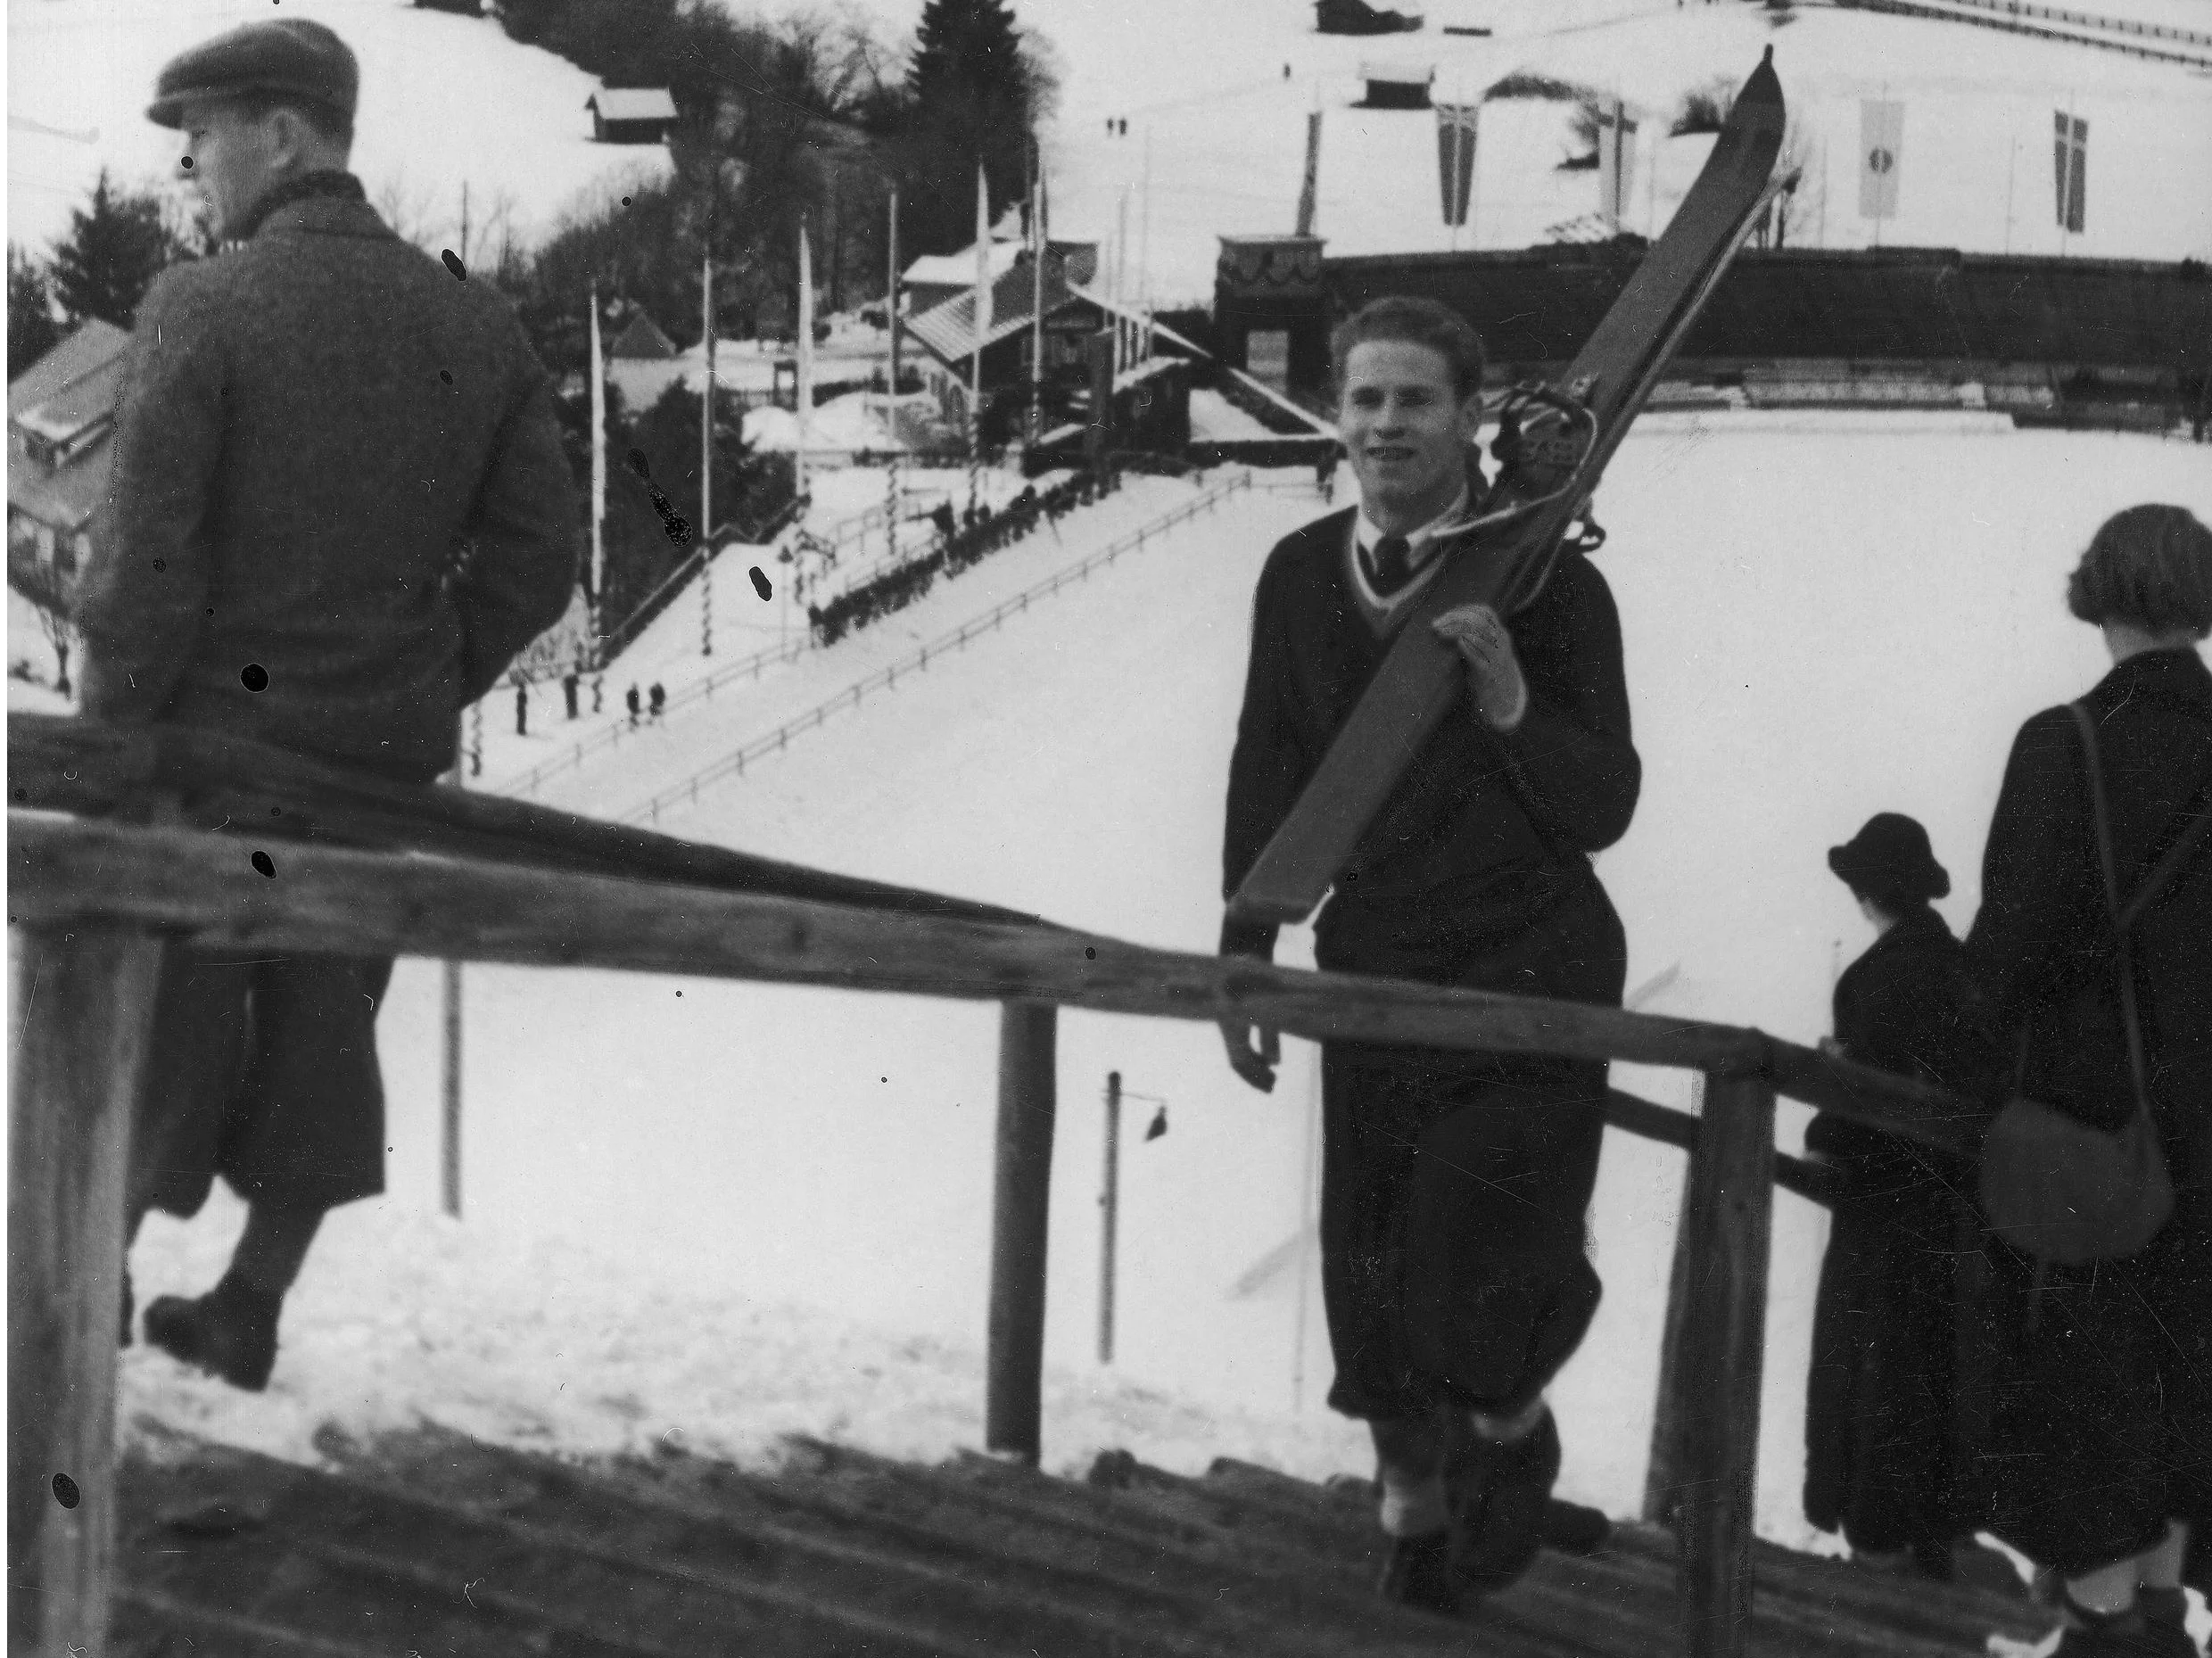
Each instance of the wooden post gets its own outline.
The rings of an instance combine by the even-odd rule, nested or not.
[[[1678,1578],[1689,1658],[1740,1658],[1746,1648],[1752,1603],[1751,1548],[1772,1202],[1775,1092],[1767,1079],[1710,1073],[1681,1225],[1688,1237],[1682,1300],[1687,1308],[1673,1390],[1679,1413],[1680,1481],[1675,1506],[1679,1547]]]
[[[1009,1002],[1002,1009],[986,1389],[986,1449],[988,1453],[1035,1465],[1041,1455],[1041,1398],[1051,1164],[1055,1125],[1055,1036],[1057,1008],[1053,1004]]]
[[[144,1065],[161,944],[149,934],[103,925],[65,930],[11,929],[14,953],[9,1208],[9,1649],[95,1658],[104,1650],[113,1547],[114,1396],[128,1159],[135,1098]]]
[[[1642,1516],[1647,1523],[1672,1525],[1682,1478],[1683,1407],[1687,1394],[1696,1387],[1685,1368],[1693,1235],[1688,1218],[1697,1140],[1693,1136],[1677,1228],[1664,1322]],[[1704,1077],[1701,1075],[1693,1079],[1694,1109],[1701,1118],[1704,1109]]]
[[[1109,1072],[1105,1098],[1104,1140],[1102,1192],[1100,1200],[1102,1214],[1101,1270],[1098,1337],[1098,1361],[1102,1365],[1112,1364],[1114,1347],[1115,1291],[1118,1221],[1118,1153],[1121,1090],[1120,1072]]]

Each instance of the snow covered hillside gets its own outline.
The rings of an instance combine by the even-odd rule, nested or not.
[[[1598,507],[1613,535],[1601,563],[1621,601],[1647,785],[1634,829],[1600,864],[1630,927],[1631,986],[1678,969],[1654,1007],[1812,1038],[1824,1032],[1832,974],[1866,937],[1822,854],[1878,809],[1920,816],[1958,885],[1943,909],[1959,925],[1973,915],[1981,837],[2016,723],[2101,673],[2095,637],[2063,614],[2061,577],[2097,521],[2126,503],[2166,498],[2212,515],[2200,450],[2150,439],[2014,431],[1998,419],[1647,416],[1615,458]],[[979,1341],[987,1245],[995,1018],[986,1007],[607,975],[469,972],[467,1209],[472,1228],[517,1241],[567,1234],[628,1266],[642,1286],[673,1278],[733,1307],[791,1300],[945,1340]],[[1319,504],[1297,487],[1250,494],[801,739],[663,827],[773,855],[987,898],[1150,943],[1207,950],[1217,921],[1218,798],[1241,682],[1249,590],[1268,543]],[[1212,1405],[1315,1415],[1328,1374],[1317,1307],[1290,1271],[1235,1294],[1238,1280],[1301,1226],[1313,1076],[1301,1046],[1273,1097],[1250,1093],[1227,1073],[1210,1028],[1073,1014],[1063,1019],[1050,1355],[1058,1365],[1086,1364],[1095,1307],[1099,1095],[1107,1071],[1168,1104],[1169,1134],[1124,1149],[1120,1368]],[[1614,1137],[1594,1216],[1607,1299],[1588,1347],[1560,1383],[1570,1493],[1624,1511],[1638,1501],[1680,1164],[1675,1152]],[[1805,1341],[1821,1219],[1787,1198],[1779,1203],[1760,1513],[1771,1535],[1802,1536],[1795,1506]],[[403,963],[386,1017],[397,1192],[426,1204],[435,1167],[435,971]],[[579,777],[574,804],[626,802],[669,762],[631,751]],[[983,605],[986,565],[887,623],[921,637]],[[808,664],[828,681],[855,674],[866,634]],[[1680,1104],[1686,1078],[1624,1070],[1621,1085]]]
[[[668,167],[664,147],[594,144],[586,103],[598,80],[549,52],[512,43],[492,18],[469,19],[383,0],[293,0],[286,12],[328,24],[344,37],[361,62],[361,92],[354,170],[402,232],[459,247],[463,186],[467,185],[472,258],[510,229],[518,243],[533,240],[582,196]],[[271,15],[264,0],[10,0],[8,10],[8,239],[37,247],[63,234],[103,165],[128,183],[169,179],[177,165],[176,136],[143,118],[160,67],[177,53],[228,28]]]
[[[1661,227],[1701,162],[1707,139],[1663,137],[1684,94],[1719,77],[1738,85],[1771,44],[1792,113],[1809,228],[1792,238],[1808,245],[1868,246],[1878,227],[1857,216],[1861,100],[1887,98],[1905,104],[1898,217],[1878,227],[1883,244],[2169,260],[2212,255],[2212,194],[2190,184],[2212,175],[2212,78],[2187,68],[1958,24],[1801,4],[1786,29],[1748,4],[1677,6],[1669,0],[1432,0],[1423,32],[1368,40],[1316,35],[1307,0],[1193,5],[1186,0],[1022,0],[1016,15],[1050,43],[1064,80],[1050,153],[1055,234],[1111,237],[1127,212],[1130,283],[1145,268],[1158,303],[1202,303],[1210,296],[1218,235],[1289,232],[1295,218],[1307,112],[1317,96],[1325,114],[1316,227],[1334,256],[1450,248],[1453,236],[1440,223],[1432,116],[1360,108],[1359,65],[1373,61],[1435,66],[1439,91],[1473,95],[1521,70],[1621,95],[1640,122],[1630,229]],[[1484,105],[1473,184],[1473,224],[1458,245],[1511,249],[1546,241],[1546,227],[1597,210],[1597,173],[1556,170],[1572,148],[1567,104],[1505,101]],[[2050,136],[2052,108],[2065,107],[2090,122],[2087,229],[2062,242],[2054,214]],[[2201,6],[2175,0],[2088,2],[2074,8],[2212,30]],[[868,0],[890,29],[912,29],[914,0]],[[1452,24],[1491,28],[1489,37],[1446,35]],[[1108,120],[1127,120],[1127,136],[1107,136]]]

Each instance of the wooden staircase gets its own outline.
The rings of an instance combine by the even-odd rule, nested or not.
[[[750,1472],[674,1451],[650,1458],[580,1464],[428,1430],[367,1448],[328,1438],[324,1469],[185,1439],[154,1441],[125,1460],[111,1653],[139,1658],[582,1658],[973,1654],[984,1658],[1222,1658],[1233,1655],[1478,1653],[1506,1658],[1645,1658],[1682,1651],[1671,1538],[1655,1528],[1624,1523],[1591,1555],[1545,1553],[1527,1580],[1460,1621],[1384,1606],[1371,1596],[1379,1544],[1364,1484],[1321,1486],[1224,1459],[1198,1480],[1170,1475],[1109,1452],[1082,1483],[972,1456],[926,1468],[813,1440],[794,1441],[777,1472]],[[2016,1596],[1896,1580],[1760,1544],[1750,1652],[1790,1656],[1980,1654],[1991,1631],[2032,1639],[2050,1620]]]

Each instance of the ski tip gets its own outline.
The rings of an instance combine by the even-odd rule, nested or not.
[[[1771,67],[1773,54],[1772,45],[1769,44],[1763,49],[1762,63],[1762,67]]]

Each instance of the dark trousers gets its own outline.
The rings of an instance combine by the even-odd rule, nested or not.
[[[384,1190],[384,1099],[373,1026],[392,971],[392,959],[194,949],[174,944],[166,949],[157,992],[145,1082],[136,1114],[131,1186],[133,1213],[154,1207],[185,1217],[196,1213],[219,1174],[244,1199],[293,1208],[326,1209]]]
[[[1374,1420],[1432,1418],[1447,1405],[1512,1415],[1532,1402],[1577,1347],[1597,1307],[1600,1286],[1585,1254],[1585,1216],[1600,1155],[1605,1067],[1550,1059],[1328,1043],[1324,1055],[1324,1172],[1321,1225],[1325,1300],[1337,1373],[1329,1404],[1341,1414]]]

